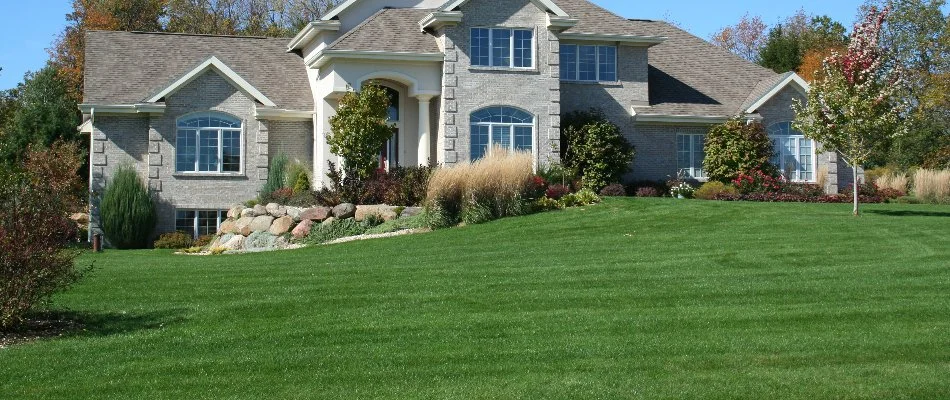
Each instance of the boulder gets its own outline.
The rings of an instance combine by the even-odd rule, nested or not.
[[[231,218],[228,218],[228,219],[222,222],[219,228],[219,232],[222,233],[234,233],[235,226],[236,224],[236,220]]]
[[[255,232],[248,236],[244,243],[244,250],[266,250],[274,248],[277,237],[267,232],[262,232]]]
[[[267,210],[265,206],[263,205],[258,204],[253,207],[254,216],[256,217],[258,216],[262,216],[267,214]]]
[[[262,215],[254,218],[252,222],[248,225],[242,228],[240,233],[245,236],[247,236],[254,232],[265,232],[269,230],[274,218],[266,215]]]
[[[292,218],[288,216],[284,216],[274,220],[271,226],[270,225],[269,233],[279,236],[284,234],[290,231],[293,226],[294,222]]]
[[[313,226],[313,221],[308,219],[303,220],[293,229],[292,234],[296,239],[300,239],[306,237],[310,232]]]
[[[332,210],[327,207],[314,207],[303,210],[300,215],[301,220],[305,220],[322,221],[326,219],[331,216]]]
[[[286,238],[282,236],[278,236],[275,240],[273,246],[274,248],[279,249],[284,249],[290,246],[290,241]]]
[[[231,231],[226,233],[242,234],[247,227],[254,221],[254,217],[250,216],[242,217],[236,221]]]
[[[333,208],[333,216],[338,219],[342,219],[351,218],[355,216],[356,210],[356,205],[349,203],[344,203],[339,205],[338,205]]]
[[[302,218],[301,219],[301,214],[303,211],[303,209],[298,207],[293,207],[287,206],[286,209],[287,215],[291,217],[294,221],[295,222],[301,222]]]
[[[331,224],[335,222],[337,218],[333,217],[329,217],[322,222],[321,225],[326,226]]]
[[[228,250],[239,250],[243,249],[246,238],[240,235],[232,235],[229,240],[225,241],[222,240],[220,246],[217,247],[222,247]]]
[[[355,220],[359,222],[364,220],[371,215],[376,215],[380,217],[385,221],[389,221],[398,218],[398,214],[395,211],[394,207],[383,205],[375,205],[367,206],[361,205],[356,207],[356,210],[354,216]]]
[[[279,218],[287,215],[286,207],[280,205],[276,203],[268,203],[265,207],[267,214],[276,218]]]
[[[423,212],[423,208],[419,207],[407,207],[403,209],[401,215],[400,213],[400,218],[407,217],[413,217],[419,215]]]
[[[239,205],[240,206],[235,206],[229,209],[229,210],[227,214],[227,218],[236,220],[242,216],[242,213],[245,208],[244,207]]]
[[[239,217],[243,218],[244,217],[252,217],[252,219],[255,215],[254,209],[252,208],[244,208],[241,212],[239,216]]]

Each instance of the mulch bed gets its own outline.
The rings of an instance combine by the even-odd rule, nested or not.
[[[32,316],[28,319],[20,326],[9,331],[0,331],[0,350],[13,346],[43,339],[61,337],[70,333],[80,330],[82,326],[78,321],[60,315],[52,314],[42,314]]]

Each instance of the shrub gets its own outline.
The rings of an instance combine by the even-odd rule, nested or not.
[[[733,184],[740,193],[744,194],[766,192],[781,192],[786,182],[783,178],[771,174],[759,169],[755,169],[751,171],[740,173],[738,177],[733,180]]]
[[[694,194],[696,189],[687,182],[681,182],[670,188],[670,193],[672,197],[692,198]]]
[[[260,192],[260,197],[261,199],[280,189],[285,187],[286,179],[286,171],[288,159],[283,153],[278,153],[273,157],[271,158],[268,173],[268,177]],[[261,201],[262,204],[267,202]]]
[[[259,204],[263,204],[276,203],[284,205],[288,205],[290,201],[294,196],[293,190],[290,188],[283,187],[285,188],[280,188],[272,192],[266,194],[262,194],[259,199]]]
[[[570,188],[564,185],[556,184],[557,185],[552,185],[548,187],[545,193],[545,196],[554,200],[559,200],[564,196],[570,193]]]
[[[569,169],[559,162],[548,162],[539,165],[537,174],[545,180],[549,184],[553,184],[558,183],[567,186],[578,180],[576,172]]]
[[[348,92],[339,101],[337,112],[329,121],[333,133],[326,139],[332,153],[339,155],[348,171],[357,179],[364,180],[369,178],[378,165],[379,150],[393,136],[393,127],[385,123],[390,100],[386,91],[380,86],[372,84],[363,85],[361,92]]]
[[[599,203],[603,200],[592,190],[586,188],[581,190],[574,194],[574,197],[577,205],[590,205]]]
[[[64,212],[85,211],[83,206],[88,202],[88,188],[83,180],[79,176],[86,154],[76,143],[72,142],[57,141],[47,148],[32,146],[28,149],[24,162],[24,169],[31,180],[30,184],[37,187],[44,187],[53,192],[58,193]]]
[[[714,200],[719,196],[724,194],[733,195],[738,194],[738,190],[736,188],[718,181],[711,181],[704,184],[694,192],[694,198],[705,200]]]
[[[483,222],[486,211],[490,216],[489,220],[527,213],[526,201],[531,192],[533,183],[532,154],[525,152],[509,152],[499,147],[488,156],[470,164],[464,164],[437,170],[430,179],[425,209],[432,215],[433,228],[455,225],[465,216],[470,220]]]
[[[600,192],[600,196],[613,197],[617,197],[626,196],[626,190],[624,186],[618,183],[617,183],[606,186]]]
[[[159,249],[183,249],[191,247],[195,245],[191,234],[179,231],[179,232],[166,233],[159,236],[159,237],[154,243],[154,248]]]
[[[328,171],[326,175],[331,184],[314,193],[317,201],[320,205],[331,207],[343,203],[366,204],[362,201],[365,191],[365,183],[353,173],[345,174],[342,170],[338,169],[334,162],[328,161]]]
[[[336,220],[328,224],[314,225],[309,234],[301,240],[304,244],[317,245],[345,237],[355,236],[360,235],[365,233],[367,229],[365,225],[355,221],[353,218],[342,220]]]
[[[584,186],[597,192],[611,182],[616,182],[629,170],[635,154],[635,149],[623,136],[618,126],[608,121],[602,112],[595,110],[584,112],[573,112],[566,115],[562,127],[562,137],[561,141],[565,146],[562,150],[562,155],[564,166],[580,175]]]
[[[148,190],[131,165],[124,165],[117,168],[111,180],[104,190],[100,206],[100,217],[103,232],[111,245],[120,249],[145,248],[148,244],[156,223],[156,216],[154,204]]]
[[[282,187],[291,188],[294,194],[308,192],[312,189],[310,184],[311,178],[309,170],[304,164],[297,162],[288,164],[286,172],[286,181]]]
[[[395,182],[385,194],[383,198],[383,202],[390,205],[413,206],[422,205],[425,200],[428,183],[433,172],[433,168],[426,166],[414,166],[410,167],[391,167],[387,175]]]
[[[744,119],[736,117],[720,125],[715,126],[710,129],[705,138],[703,168],[710,179],[726,182],[736,179],[741,174],[756,170],[762,171],[769,175],[775,175],[775,168],[769,161],[773,154],[773,145],[762,124],[758,123],[747,123]]]
[[[215,236],[216,235],[201,235],[196,239],[194,240],[193,245],[194,246],[202,248],[208,246],[214,240]]]
[[[662,197],[659,191],[653,187],[647,187],[641,187],[637,189],[635,193],[636,197]]]
[[[18,171],[19,165],[10,165],[0,168],[0,209],[13,212],[5,213],[0,220],[0,331],[16,327],[32,308],[49,300],[52,295],[67,289],[80,278],[86,269],[77,268],[74,261],[79,252],[67,249],[76,238],[76,224],[69,219],[64,211],[75,201],[75,193],[63,189],[73,186],[68,179],[77,179],[82,157],[77,146],[56,149],[55,145],[49,149],[30,148],[26,155],[25,171]],[[58,163],[40,163],[39,160],[52,160],[62,156]],[[43,164],[45,168],[32,168]]]
[[[534,207],[536,211],[544,211],[555,210],[563,208],[563,205],[557,200],[552,199],[547,197],[542,197],[537,199],[534,203]]]
[[[946,170],[936,170],[920,169],[914,175],[914,195],[920,200],[928,202],[941,203],[950,201],[950,169]]]

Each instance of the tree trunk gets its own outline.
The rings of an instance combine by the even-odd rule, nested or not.
[[[855,162],[853,166],[853,206],[854,204],[853,213],[854,216],[859,216],[859,195],[860,185],[858,181],[858,168]]]

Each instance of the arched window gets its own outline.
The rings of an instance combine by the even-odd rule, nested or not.
[[[474,161],[490,153],[492,146],[498,146],[511,150],[524,150],[531,151],[533,147],[534,116],[524,111],[515,108],[502,106],[485,108],[472,113],[470,117],[471,129],[471,160]]]
[[[176,172],[189,173],[240,173],[242,163],[242,124],[240,120],[226,114],[208,112],[187,115],[177,121],[176,148]]]
[[[812,182],[815,180],[815,142],[805,137],[802,133],[793,128],[791,122],[784,121],[772,124],[768,126],[767,130],[773,144],[774,152],[772,163],[776,165],[787,180]]]

